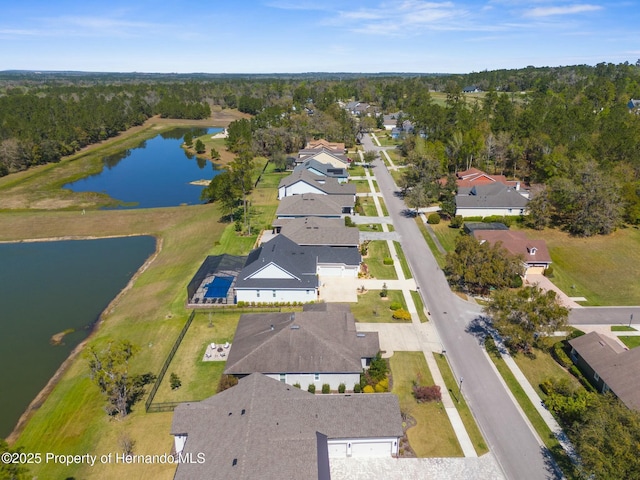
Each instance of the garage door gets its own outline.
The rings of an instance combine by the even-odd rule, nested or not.
[[[347,449],[346,443],[328,443],[328,452],[329,458],[345,458]]]
[[[387,442],[354,443],[352,445],[352,457],[385,457],[391,455],[391,444]]]
[[[324,276],[342,276],[342,268],[338,266],[321,266],[318,271],[319,275]]]
[[[527,270],[526,274],[528,275],[532,274],[543,275],[545,270],[544,267],[540,266],[541,267],[528,267]]]

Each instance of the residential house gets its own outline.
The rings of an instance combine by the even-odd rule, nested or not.
[[[359,383],[361,374],[380,350],[377,332],[356,332],[355,321],[348,304],[320,304],[306,306],[303,312],[244,314],[240,318],[229,353],[224,373],[242,378],[256,372],[291,385],[298,385],[306,391],[311,384],[319,391],[326,383],[336,392],[342,383],[349,390]]]
[[[180,480],[202,478],[278,480],[283,479],[306,479],[329,480],[331,476],[330,458],[359,457],[389,457],[397,455],[399,440],[403,433],[398,397],[392,394],[345,395],[315,395],[259,374],[253,374],[243,379],[235,386],[203,401],[179,404],[175,410],[171,428],[176,454],[195,460],[178,464],[174,478]],[[195,461],[201,457],[206,461]]]
[[[459,187],[457,195],[455,196],[456,208],[456,214],[463,217],[478,216],[482,217],[489,216],[513,216],[526,214],[526,208],[529,200],[524,196],[519,193],[516,189],[497,182],[492,182],[491,184],[481,185],[476,185],[472,187]]]
[[[367,103],[356,101],[352,101],[347,103],[344,107],[351,115],[358,116],[364,116],[368,113],[371,106]]]
[[[294,173],[302,170],[306,170],[318,176],[326,177],[335,179],[340,183],[347,183],[349,176],[349,174],[345,166],[341,167],[336,167],[330,164],[324,163],[312,158],[301,163],[294,168]]]
[[[354,195],[329,195],[310,193],[285,197],[281,199],[276,212],[276,219],[273,223],[274,228],[283,225],[278,220],[306,217],[341,218],[353,214],[355,203]]]
[[[470,188],[477,185],[489,185],[493,183],[501,183],[509,187],[512,187],[523,195],[528,197],[528,193],[521,189],[521,183],[518,181],[508,181],[504,175],[490,175],[483,171],[476,168],[471,168],[467,170],[456,172],[456,181],[457,187],[461,187]],[[446,177],[443,181],[446,185]]]
[[[288,176],[281,179],[278,188],[278,199],[282,199],[289,196],[304,194],[341,195],[352,195],[355,203],[356,186],[353,184],[340,183],[337,179],[325,176],[316,175],[305,169],[298,169]]]
[[[399,116],[403,116],[405,115],[401,112],[395,112],[397,113],[388,114],[383,116],[383,123],[385,130],[391,131],[392,130],[397,127],[398,119]]]
[[[525,233],[520,231],[502,230],[473,230],[473,236],[482,243],[485,241],[492,245],[499,243],[511,254],[522,258],[525,268],[525,277],[529,274],[542,274],[552,262],[545,240],[534,240],[528,239]]]
[[[630,99],[630,100],[627,105],[630,111],[635,111],[640,113],[640,99]]]
[[[475,85],[469,85],[471,86],[467,86],[462,89],[463,93],[477,93],[481,92],[481,89]]]
[[[304,246],[320,245],[348,247],[358,247],[360,233],[357,227],[345,227],[343,219],[329,219],[318,217],[302,217],[286,221],[273,233],[280,233],[299,245]]]
[[[312,302],[318,299],[319,280],[318,275],[328,276],[357,277],[361,262],[361,255],[356,247],[302,246],[298,245],[283,235],[278,235],[251,252],[248,257],[244,267],[238,275],[235,285],[235,293],[237,302],[275,303],[284,302]]]
[[[336,150],[321,147],[319,148],[299,150],[297,158],[295,162],[296,166],[310,159],[314,159],[322,163],[329,164],[335,168],[348,168],[352,160],[344,154],[344,151],[340,152]]]
[[[330,142],[325,139],[319,139],[317,140],[311,140],[306,143],[305,149],[318,149],[322,148],[335,151],[337,153],[345,153],[345,146],[344,142]]]
[[[465,233],[473,235],[475,231],[484,230],[501,230],[505,231],[510,229],[503,223],[497,222],[465,222],[463,229]]]
[[[571,357],[574,362],[599,391],[605,393],[610,391],[618,397],[628,408],[640,410],[640,348],[628,350],[614,339],[596,332],[592,332],[568,341],[571,348]]]

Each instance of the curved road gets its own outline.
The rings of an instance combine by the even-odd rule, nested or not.
[[[476,305],[465,302],[452,293],[444,276],[437,264],[413,218],[407,218],[402,212],[407,208],[402,200],[395,194],[396,186],[390,174],[382,161],[378,159],[373,164],[377,181],[395,228],[400,236],[402,247],[443,344],[457,378],[463,378],[462,390],[489,445],[508,478],[516,480],[559,478],[553,462],[511,399],[485,354],[477,337],[467,331],[470,323],[481,315],[481,309]],[[374,146],[367,134],[363,139],[365,150],[379,151],[385,149]]]

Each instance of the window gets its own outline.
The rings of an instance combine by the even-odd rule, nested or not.
[[[284,383],[286,383],[286,374],[282,373],[278,376],[280,377],[280,381]]]
[[[272,292],[273,294],[274,299],[276,296],[276,290],[273,290]]]
[[[594,372],[594,379],[595,381],[599,381],[600,379],[599,374],[598,376],[597,372]]]
[[[315,381],[319,381],[320,379],[320,375],[319,373],[315,373],[314,378]]]
[[[260,290],[256,290],[256,296],[259,297],[260,297]]]

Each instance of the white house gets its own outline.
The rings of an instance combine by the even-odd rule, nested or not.
[[[237,302],[273,303],[290,302],[310,302],[318,300],[319,275],[351,277],[357,277],[361,261],[361,256],[356,247],[300,246],[283,235],[279,235],[251,252],[244,267],[236,279],[235,292]]]
[[[516,189],[498,182],[494,182],[489,184],[477,185],[470,187],[459,187],[457,195],[455,196],[456,208],[456,214],[465,217],[477,216],[481,217],[492,216],[512,216],[525,215],[527,206],[529,200]]]
[[[309,194],[336,195],[352,195],[355,202],[356,186],[352,184],[341,183],[335,178],[317,175],[305,169],[296,169],[292,174],[282,179],[279,184],[278,191],[278,199],[294,195]]]
[[[179,404],[174,411],[171,433],[174,437],[176,455],[193,460],[179,463],[173,479],[180,480],[199,478],[240,478],[268,480],[292,479],[331,480],[330,459],[350,457],[391,457],[398,454],[398,443],[403,434],[402,421],[398,399],[394,394],[329,395],[313,394],[259,374],[253,374],[240,380],[237,385],[200,402]]]
[[[320,303],[306,306],[302,312],[245,314],[240,317],[224,373],[241,378],[256,372],[291,385],[298,385],[305,390],[312,384],[319,392],[324,384],[328,384],[335,392],[342,383],[349,391],[360,382],[360,374],[368,367],[371,360],[379,351],[378,332],[356,332],[355,321],[348,305]]]

